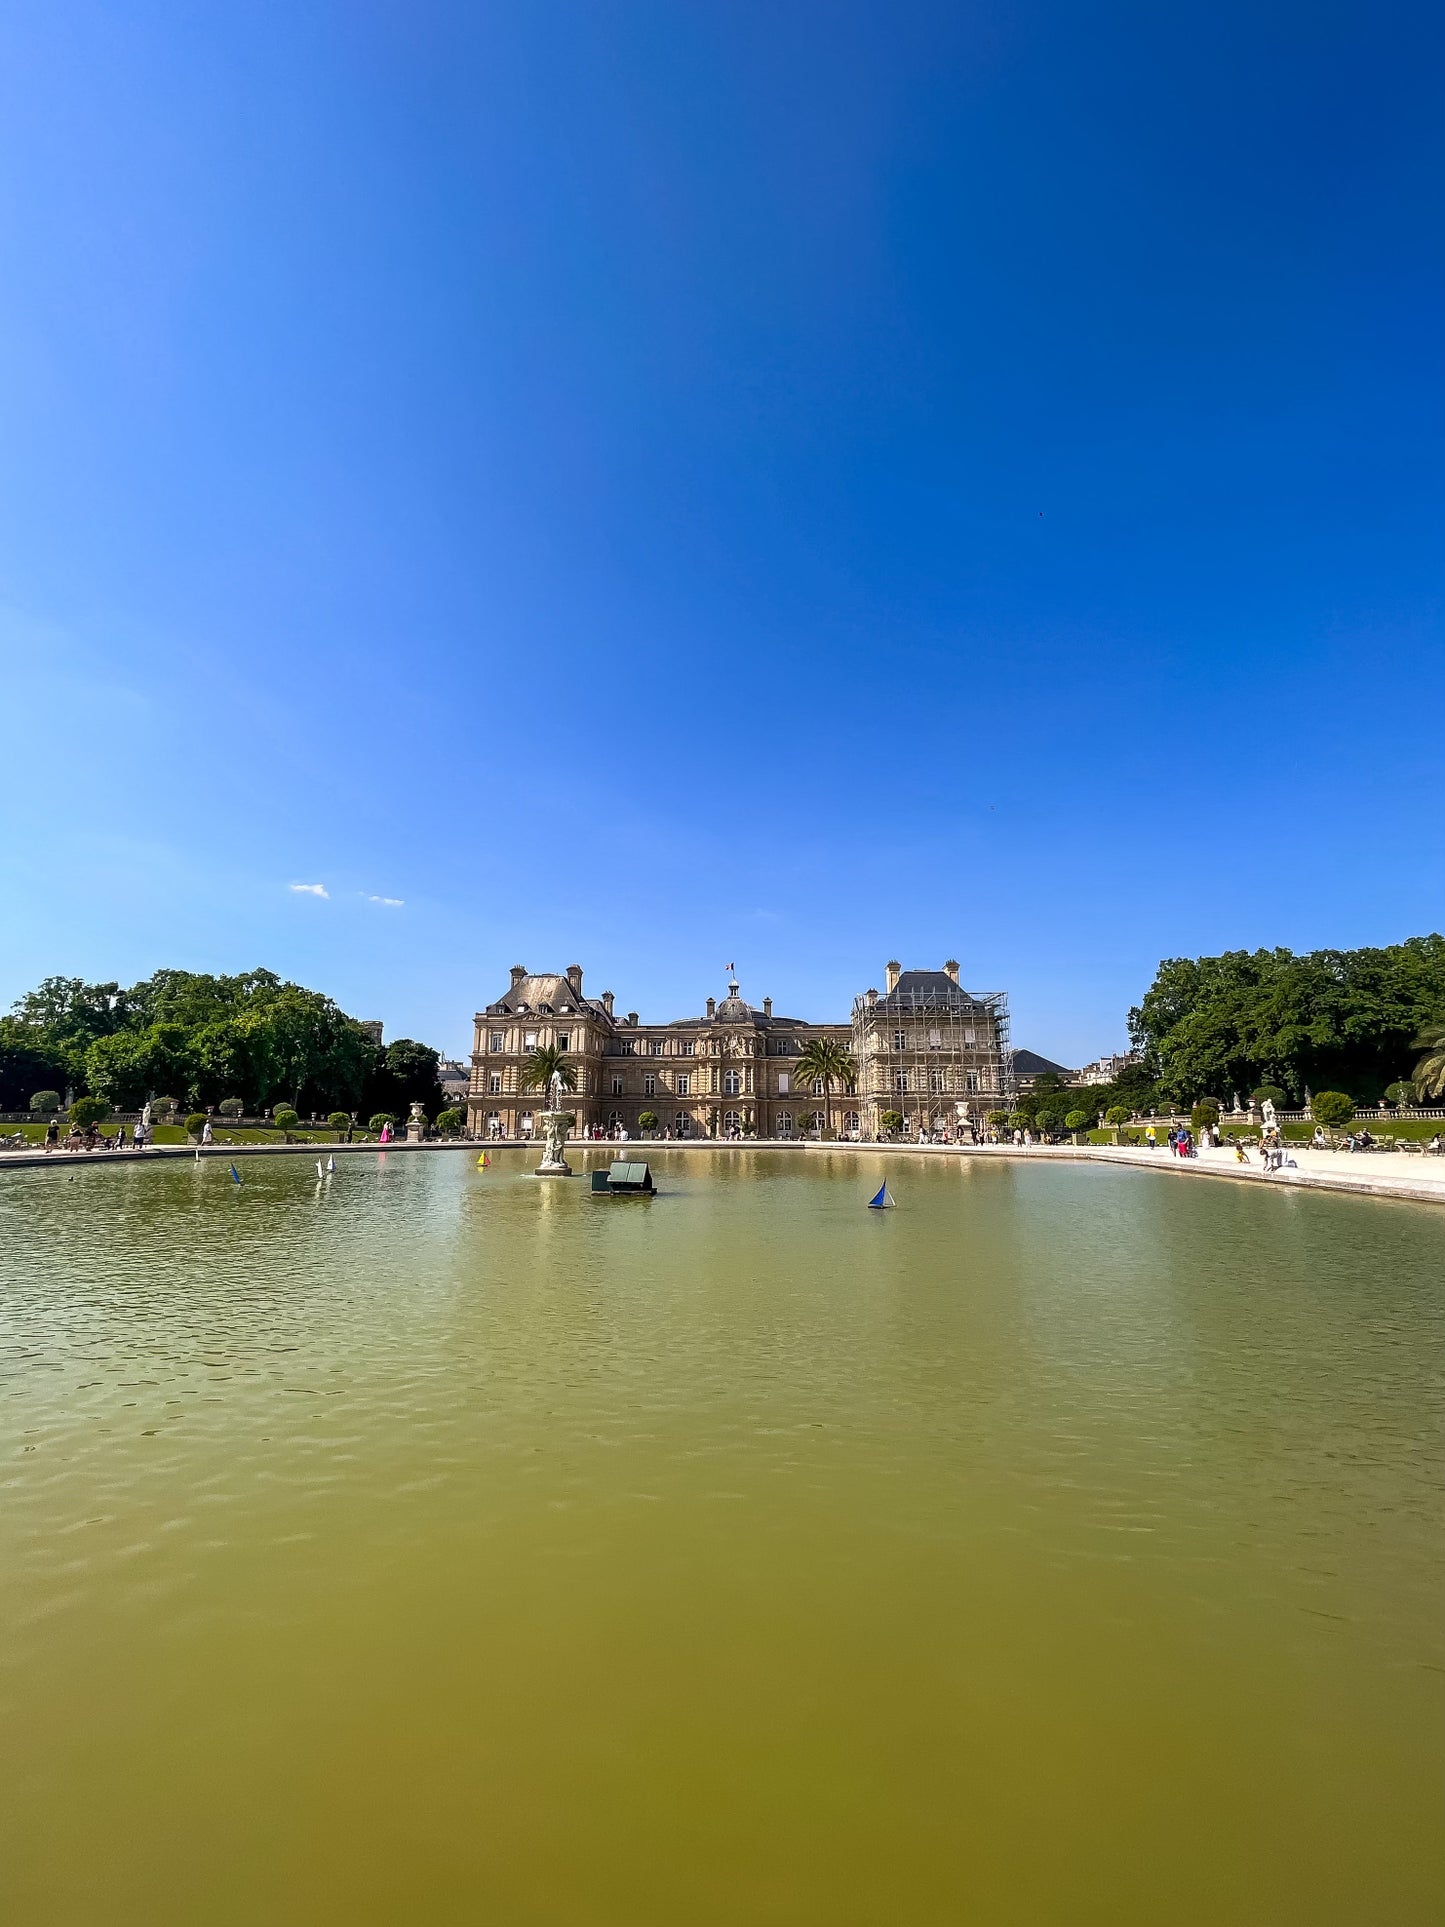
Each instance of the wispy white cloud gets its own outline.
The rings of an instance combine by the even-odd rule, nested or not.
[[[390,897],[366,893],[362,892],[366,900],[372,903],[387,907],[404,907],[404,900]]]
[[[324,899],[329,898],[329,892],[322,883],[291,883],[288,888],[294,893],[312,895]]]

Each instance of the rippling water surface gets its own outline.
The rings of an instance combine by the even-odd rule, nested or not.
[[[592,1200],[582,1180],[537,1182],[508,1154],[483,1173],[464,1155],[352,1157],[323,1185],[304,1160],[249,1161],[239,1190],[217,1164],[9,1172],[0,1182],[0,1918],[17,1924],[495,1922],[501,1927],[723,1923],[1432,1924],[1445,1912],[1438,1827],[1445,1755],[1441,1388],[1445,1213],[1100,1167],[890,1163],[896,1212],[865,1212],[881,1160],[737,1153],[653,1159],[664,1191],[653,1202]]]

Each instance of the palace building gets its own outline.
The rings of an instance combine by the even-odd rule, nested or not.
[[[979,1125],[989,1110],[1007,1106],[1015,1088],[1004,993],[973,993],[961,987],[958,964],[950,960],[939,970],[904,970],[894,961],[886,966],[884,990],[870,989],[855,1000],[849,1022],[829,1023],[775,1015],[769,996],[757,1008],[744,1001],[734,979],[721,1002],[709,996],[702,1015],[659,1024],[641,1022],[638,1012],[617,1013],[613,992],[587,997],[580,965],[559,974],[533,973],[515,964],[507,990],[476,1016],[467,1106],[469,1128],[478,1135],[510,1138],[540,1135],[544,1094],[520,1088],[524,1068],[534,1049],[553,1044],[567,1056],[578,1082],[565,1101],[582,1135],[595,1129],[668,1132],[674,1137],[878,1136],[890,1111],[902,1117],[906,1134],[945,1131],[954,1136]],[[792,1066],[810,1039],[833,1038],[852,1055],[859,1069],[855,1085],[826,1091],[817,1082],[800,1089]]]

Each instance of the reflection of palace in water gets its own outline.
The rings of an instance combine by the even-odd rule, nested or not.
[[[520,1089],[522,1069],[533,1050],[553,1044],[566,1054],[577,1075],[577,1091],[566,1098],[580,1131],[657,1129],[678,1137],[717,1136],[876,1135],[887,1111],[900,1113],[909,1136],[923,1130],[957,1133],[1008,1100],[1015,1087],[1004,993],[972,993],[961,986],[957,962],[936,970],[905,970],[889,962],[883,992],[871,988],[855,1000],[850,1022],[829,1024],[775,1015],[770,997],[758,1008],[745,1003],[734,980],[720,1003],[709,996],[703,1015],[663,1024],[642,1023],[637,1012],[617,1014],[612,991],[585,997],[580,965],[555,975],[513,966],[508,990],[476,1015],[468,1104],[469,1127],[476,1133],[506,1137],[540,1135],[541,1094]],[[833,1038],[857,1060],[857,1087],[825,1089],[817,1082],[799,1088],[792,1065],[810,1039]],[[656,1116],[656,1127],[641,1124],[644,1112]]]

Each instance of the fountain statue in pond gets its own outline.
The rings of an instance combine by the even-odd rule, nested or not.
[[[545,1132],[545,1146],[544,1157],[536,1172],[540,1176],[569,1176],[573,1174],[563,1155],[563,1146],[567,1130],[572,1122],[571,1114],[562,1109],[563,1080],[559,1071],[554,1069],[547,1088],[548,1105],[540,1116]]]

